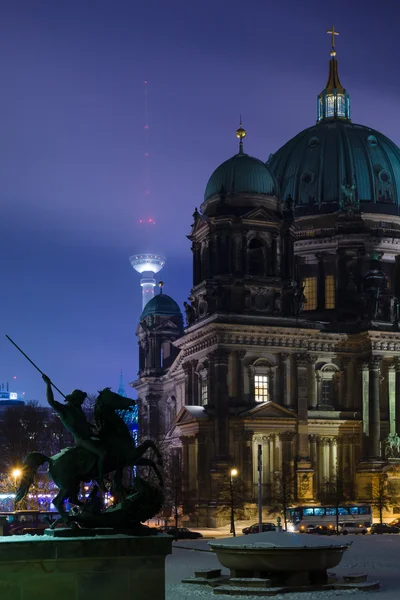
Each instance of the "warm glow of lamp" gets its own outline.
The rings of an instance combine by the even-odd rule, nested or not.
[[[232,468],[234,469],[231,469],[230,473],[231,477],[233,477],[237,476],[238,472],[236,468]]]
[[[12,477],[15,479],[17,479],[21,477],[22,473],[21,469],[20,469],[17,468],[12,471]]]

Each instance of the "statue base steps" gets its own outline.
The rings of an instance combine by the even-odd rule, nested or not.
[[[93,597],[97,600],[109,600],[114,597],[126,600],[165,600],[165,557],[171,553],[172,538],[168,536],[136,536],[116,535],[110,536],[99,535],[88,537],[13,536],[0,538],[0,600],[89,600]]]

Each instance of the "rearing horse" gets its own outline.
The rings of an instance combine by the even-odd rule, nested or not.
[[[115,471],[115,484],[117,488],[122,486],[122,476],[124,467],[143,466],[148,466],[152,468],[157,476],[161,486],[163,486],[163,479],[157,465],[162,465],[162,459],[161,454],[152,440],[146,440],[140,445],[136,446],[127,426],[122,418],[114,411],[119,410],[127,410],[133,405],[133,401],[114,392],[109,387],[100,391],[95,406],[95,421],[98,428],[98,443],[104,447],[107,453],[104,463],[104,473],[108,474]],[[83,448],[75,447],[64,449],[56,455],[50,457],[38,452],[29,453],[23,463],[23,473],[16,496],[16,502],[21,501],[27,494],[32,483],[37,470],[45,461],[49,463],[48,474],[59,489],[59,492],[52,501],[63,521],[68,522],[69,518],[63,504],[68,498],[72,504],[81,504],[78,497],[80,483],[99,479],[96,456]],[[142,457],[149,449],[153,450],[157,458],[157,464],[151,459]]]

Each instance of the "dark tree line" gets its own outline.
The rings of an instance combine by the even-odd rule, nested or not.
[[[20,468],[26,455],[33,451],[37,451],[49,456],[56,454],[65,447],[73,445],[74,441],[70,433],[66,431],[57,414],[47,407],[39,406],[38,402],[32,401],[24,405],[13,406],[4,411],[0,418],[0,445],[1,449],[0,460],[0,474],[8,474],[12,469]],[[89,420],[93,422],[93,409],[95,396],[89,395],[83,407]]]

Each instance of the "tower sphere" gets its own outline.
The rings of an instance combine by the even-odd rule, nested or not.
[[[137,272],[141,274],[146,272],[157,273],[162,269],[166,262],[166,258],[160,255],[150,254],[138,254],[130,257],[130,262],[132,266]]]

